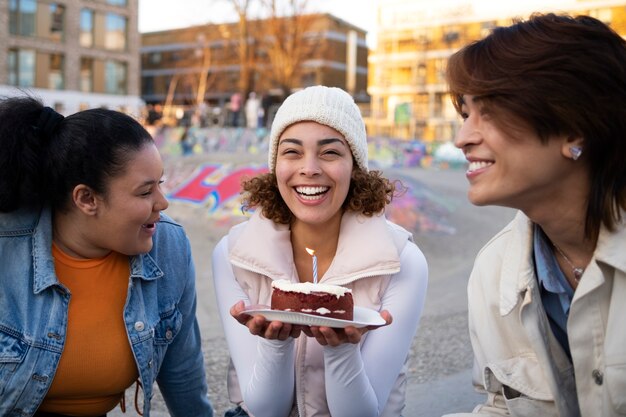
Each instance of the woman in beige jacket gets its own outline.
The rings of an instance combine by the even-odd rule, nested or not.
[[[449,61],[448,76],[453,102],[465,121],[456,138],[456,145],[463,150],[468,161],[469,199],[476,205],[498,205],[520,209],[516,218],[487,244],[478,255],[468,286],[470,333],[475,356],[474,384],[488,395],[486,403],[475,408],[474,413],[488,415],[586,417],[626,415],[626,157],[626,42],[603,23],[591,17],[572,17],[549,14],[537,15],[508,27],[496,28],[489,36],[458,51]]]
[[[272,124],[268,162],[270,172],[244,183],[245,205],[257,208],[249,220],[235,227],[217,245],[213,254],[213,273],[218,305],[232,361],[229,383],[230,399],[240,407],[226,416],[285,417],[289,416],[312,417],[399,417],[404,407],[406,379],[405,364],[425,299],[427,272],[425,259],[407,231],[385,220],[383,210],[394,194],[394,185],[377,172],[368,170],[366,132],[360,112],[350,95],[340,89],[315,86],[293,93],[280,107]],[[272,281],[281,279],[297,282],[313,282],[312,261],[305,248],[316,249],[319,283],[341,285],[351,289],[356,307],[367,309],[388,324],[380,328],[349,326],[344,329],[321,325],[307,327],[247,314],[243,305],[270,304]]]

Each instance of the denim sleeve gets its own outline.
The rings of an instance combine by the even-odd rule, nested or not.
[[[188,239],[185,239],[185,251],[179,250],[176,256],[187,256],[187,266],[177,278],[185,282],[177,308],[182,315],[182,326],[176,337],[167,350],[157,378],[157,382],[170,413],[174,417],[213,417],[213,409],[208,398],[203,356],[201,349],[201,339],[199,327],[196,316],[196,305],[195,270]]]

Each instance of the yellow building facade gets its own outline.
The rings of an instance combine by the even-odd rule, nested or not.
[[[589,0],[560,2],[558,7],[549,7],[550,0],[540,10],[524,8],[522,3],[516,10],[505,4],[482,10],[474,1],[441,0],[436,7],[430,2],[410,0],[385,0],[379,4],[376,48],[370,52],[368,63],[368,92],[371,97],[370,113],[366,119],[368,135],[386,137],[423,140],[427,142],[442,142],[452,140],[461,122],[450,101],[445,80],[445,71],[448,57],[463,46],[488,35],[493,27],[510,25],[514,19],[527,18],[532,12],[551,12],[593,16],[607,23],[620,34],[626,37],[626,0]]]

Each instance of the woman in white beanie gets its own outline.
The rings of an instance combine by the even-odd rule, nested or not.
[[[365,127],[359,110],[351,97],[341,89],[317,86],[304,89],[288,97],[277,112],[270,132],[269,173],[244,181],[244,208],[256,208],[250,220],[234,227],[219,243],[213,252],[213,274],[219,311],[230,351],[229,397],[238,407],[227,412],[226,416],[284,417],[291,416],[359,416],[400,416],[404,407],[406,378],[405,363],[420,317],[426,293],[427,267],[425,259],[407,231],[385,220],[383,212],[395,193],[395,186],[378,172],[368,170],[367,145]],[[343,329],[320,326],[307,327],[245,314],[246,305],[270,305],[272,281],[282,279],[294,282],[313,282],[312,259],[305,248],[314,248],[317,259],[319,283],[341,285],[352,290],[355,305],[379,311],[385,325],[381,328],[349,326]]]

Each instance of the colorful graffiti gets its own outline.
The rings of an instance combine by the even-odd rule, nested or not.
[[[245,215],[241,210],[240,185],[242,180],[267,171],[267,165],[254,165],[236,166],[232,164],[204,163],[197,167],[187,180],[181,183],[169,192],[170,200],[206,207],[206,213],[214,219],[228,221]],[[428,232],[433,233],[452,234],[456,232],[455,228],[448,224],[447,219],[448,215],[454,208],[452,204],[444,200],[422,184],[410,178],[393,178],[400,179],[407,189],[403,194],[393,200],[386,210],[386,214],[389,219],[415,233],[421,233]]]
[[[184,127],[173,127],[157,128],[153,126],[147,126],[163,156],[182,156],[186,148],[185,156],[196,155],[208,155],[221,152],[232,153],[240,152],[249,154],[262,155],[267,153],[269,131],[263,128],[255,129],[220,127],[210,127],[204,128],[190,127],[185,136],[186,144],[182,144],[181,139],[185,131]],[[384,137],[368,137],[369,162],[372,167],[380,168],[399,167],[424,167],[437,166],[448,161],[439,161],[431,151],[436,150],[431,143],[428,147],[425,143],[416,140],[410,141]]]
[[[241,214],[239,197],[241,181],[267,171],[267,166],[247,166],[234,168],[231,164],[219,164],[207,163],[199,166],[189,179],[174,189],[169,194],[170,200],[186,202],[205,207],[210,215],[224,215]]]
[[[167,128],[151,132],[164,159],[167,180],[164,187],[171,201],[205,208],[207,214],[214,221],[227,224],[240,221],[244,214],[241,209],[240,186],[242,180],[267,171],[267,164],[246,162],[245,156],[255,155],[253,161],[262,161],[267,151],[267,132],[259,130],[216,128],[197,129],[192,132],[193,154],[182,156],[179,140],[183,128]],[[431,233],[454,234],[457,230],[446,221],[455,206],[417,180],[399,175],[398,179],[406,186],[406,192],[393,200],[386,210],[387,218],[415,233]],[[372,138],[369,142],[370,168],[375,169],[385,169],[389,167],[413,169],[409,167],[423,166],[426,159],[423,147],[417,143],[404,143],[400,145],[394,141]]]
[[[455,234],[456,230],[448,221],[449,215],[455,208],[453,203],[438,195],[423,184],[411,178],[399,176],[393,179],[400,180],[406,188],[406,192],[394,199],[390,205],[386,208],[386,215],[388,219],[395,223],[400,225],[414,233],[422,233]]]

